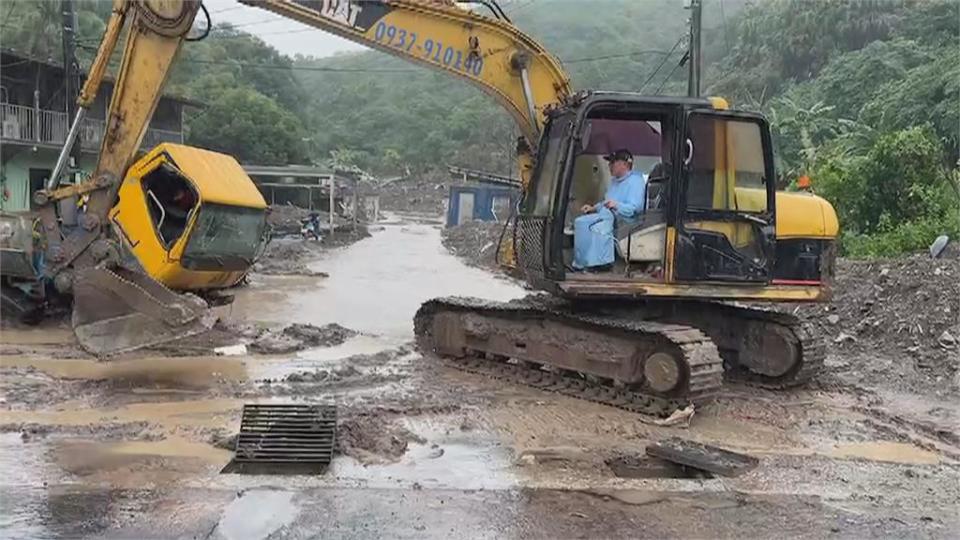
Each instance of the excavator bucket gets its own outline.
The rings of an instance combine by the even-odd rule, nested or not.
[[[192,294],[177,294],[143,273],[119,267],[112,268],[97,267],[80,270],[74,280],[72,325],[81,347],[92,354],[102,357],[175,340],[203,332],[212,327],[216,319],[204,300]]]

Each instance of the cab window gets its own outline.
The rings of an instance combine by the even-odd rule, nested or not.
[[[761,127],[757,122],[714,117],[706,115],[692,115],[689,121],[689,137],[686,150],[689,160],[689,181],[687,191],[687,208],[694,209],[763,213],[767,211],[766,176],[766,166]]]

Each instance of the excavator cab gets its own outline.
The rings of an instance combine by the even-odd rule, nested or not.
[[[767,298],[773,285],[794,299],[818,299],[826,292],[837,217],[823,199],[775,192],[774,165],[769,126],[761,115],[727,110],[723,100],[653,97],[597,91],[548,114],[529,190],[516,221],[514,240],[519,268],[533,285],[566,296],[651,296],[705,298]],[[622,147],[633,155],[633,169],[646,177],[646,198],[639,213],[630,220],[616,216],[611,237],[615,255],[612,267],[598,272],[575,272],[571,267],[574,255],[574,223],[583,205],[601,202],[612,178],[602,157]],[[779,202],[806,209],[816,219],[799,231],[791,217],[780,224],[777,212]],[[778,256],[795,250],[798,242],[807,256],[778,263]]]
[[[119,191],[119,200],[110,213],[111,220],[132,253],[150,276],[169,288],[188,291],[217,289],[237,285],[266,246],[266,202],[253,182],[235,159],[230,156],[198,148],[166,143],[157,147],[131,166]]]
[[[201,332],[209,328],[215,320],[203,299],[189,294],[177,294],[173,290],[205,292],[230,287],[238,284],[265,248],[267,238],[266,203],[259,191],[234,158],[223,154],[182,145],[165,143],[152,150],[130,167],[120,187],[118,201],[109,214],[110,222],[124,246],[122,260],[111,266],[99,266],[79,273],[73,287],[74,302],[73,325],[81,346],[100,355],[113,354]]]

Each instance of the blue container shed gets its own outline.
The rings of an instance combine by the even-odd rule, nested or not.
[[[470,221],[488,221],[501,222],[507,220],[518,201],[519,194],[518,190],[507,187],[487,185],[473,186],[450,186],[446,226],[451,227]]]

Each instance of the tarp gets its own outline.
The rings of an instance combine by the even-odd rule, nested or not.
[[[657,130],[646,121],[609,119],[591,119],[590,140],[584,153],[602,155],[624,148],[629,149],[634,156],[660,156],[661,150],[660,135]]]

